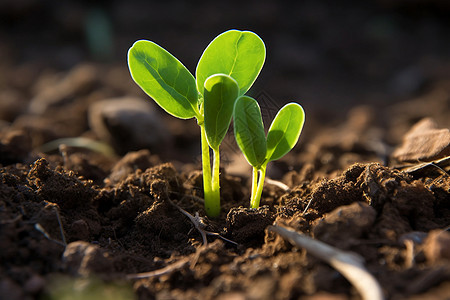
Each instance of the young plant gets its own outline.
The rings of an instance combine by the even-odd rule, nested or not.
[[[181,119],[187,119],[196,118],[201,134],[202,163],[205,209],[208,216],[217,217],[220,213],[220,196],[219,173],[220,160],[219,147],[230,125],[235,101],[248,90],[256,79],[265,61],[265,47],[263,42],[255,33],[247,31],[229,30],[216,37],[206,48],[197,65],[195,78],[181,62],[163,48],[151,41],[141,40],[135,42],[128,52],[128,65],[133,80],[162,108],[171,115]],[[211,147],[213,154],[213,168],[211,172],[210,151]]]
[[[256,100],[247,96],[242,96],[236,100],[234,108],[234,132],[237,143],[249,164],[253,167],[252,180],[251,199],[250,204],[251,208],[257,208],[259,207],[265,176],[267,164],[271,161],[278,160],[290,151],[296,144],[300,135],[304,122],[304,112],[302,107],[296,103],[290,103],[281,108],[275,117],[268,131],[266,139],[260,108]]]

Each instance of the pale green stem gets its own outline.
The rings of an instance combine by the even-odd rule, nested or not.
[[[206,214],[210,217],[218,217],[220,214],[220,196],[219,175],[219,171],[220,157],[218,157],[219,152],[214,150],[214,180],[211,171],[211,166],[209,150],[210,149],[207,141],[205,128],[203,124],[199,124],[201,131],[202,162],[203,181],[204,189],[204,198]]]
[[[211,196],[214,200],[214,205],[212,205],[211,214],[212,217],[216,217],[219,216],[220,212],[220,155],[219,148],[215,149],[213,149],[213,163],[212,184],[212,196]]]
[[[258,183],[258,168],[254,167],[253,166],[252,178],[251,195],[250,199],[250,203],[253,203],[256,196],[257,189]]]
[[[251,203],[250,207],[255,209],[259,207],[260,202],[263,189],[264,182],[266,170],[266,165],[264,165],[260,167],[260,168],[253,171],[253,176],[258,177],[257,184],[256,192],[251,198]],[[254,183],[257,179],[253,178]],[[252,186],[252,195],[254,190]]]
[[[205,129],[204,124],[199,124],[201,131],[201,138],[202,160],[203,186],[204,192],[205,209],[208,216],[209,216],[213,206],[214,206],[214,199],[210,196],[212,195],[211,170],[210,160],[209,147],[207,142],[206,133]]]

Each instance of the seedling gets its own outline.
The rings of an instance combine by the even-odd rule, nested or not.
[[[151,41],[141,40],[135,42],[128,52],[128,64],[132,78],[158,105],[171,115],[181,119],[187,119],[196,118],[201,134],[202,163],[205,209],[208,216],[217,217],[220,213],[220,195],[219,174],[220,160],[219,147],[229,127],[236,99],[248,91],[259,74],[265,60],[265,47],[263,41],[253,32],[247,31],[229,30],[216,37],[206,48],[197,65],[195,78],[184,65],[165,49]],[[213,168],[211,173],[210,147],[213,153]]]
[[[234,132],[237,143],[249,164],[253,167],[252,180],[251,199],[250,204],[251,208],[258,208],[259,206],[264,183],[267,164],[271,161],[278,160],[290,151],[296,144],[300,135],[304,122],[304,112],[302,107],[296,103],[290,103],[281,108],[275,117],[270,127],[266,139],[260,108],[256,100],[247,96],[242,96],[236,100],[234,108]]]

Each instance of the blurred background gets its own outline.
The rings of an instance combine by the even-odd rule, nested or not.
[[[251,30],[260,35],[266,44],[268,52],[266,64],[254,90],[263,89],[282,101],[297,99],[320,106],[324,104],[340,107],[355,102],[378,101],[391,101],[391,97],[406,97],[434,78],[450,75],[450,2],[443,0],[301,1],[181,1],[171,0],[161,1],[131,0],[123,1],[1,0],[0,5],[0,33],[2,62],[19,66],[28,63],[35,63],[56,68],[67,69],[87,60],[108,63],[126,63],[126,51],[136,39],[150,39],[168,49],[193,72],[202,51],[217,34],[229,29]]]
[[[420,94],[437,80],[450,79],[450,0],[425,0],[319,1],[315,0],[297,1],[185,1],[172,0],[160,1],[134,0],[90,1],[48,0],[1,0],[0,5],[0,114],[4,126],[13,124],[17,128],[30,128],[30,116],[21,119],[23,113],[45,112],[56,103],[67,103],[76,98],[88,99],[87,104],[103,98],[131,95],[144,96],[129,76],[126,61],[127,50],[137,39],[148,39],[160,44],[180,60],[193,73],[203,50],[214,37],[229,29],[252,30],[266,42],[267,52],[266,62],[260,76],[249,93],[268,105],[262,104],[268,112],[273,107],[274,114],[284,103],[292,101],[300,102],[307,111],[319,116],[318,123],[326,123],[336,119],[345,119],[349,110],[356,105],[368,104],[374,107],[384,107]],[[88,128],[85,113],[81,118],[84,125],[74,126],[75,121],[65,125],[71,130],[63,133],[54,132],[58,126],[48,125],[47,135],[42,134],[41,140],[33,138],[33,146],[63,136],[78,136]],[[67,121],[75,115],[68,114],[61,117]],[[58,86],[59,90],[47,90],[52,86]]]

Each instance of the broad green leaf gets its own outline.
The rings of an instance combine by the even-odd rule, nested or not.
[[[200,93],[203,94],[205,80],[210,76],[219,73],[228,75],[237,81],[240,89],[240,96],[246,93],[256,79],[265,61],[266,51],[264,43],[255,33],[248,31],[229,30],[216,37],[208,46],[203,53],[197,66],[196,72],[197,88]]]
[[[211,148],[216,149],[218,148],[228,130],[231,120],[234,104],[238,96],[239,90],[237,82],[229,76],[224,74],[215,74],[206,79],[204,86],[204,116],[205,128],[208,142]]]
[[[266,140],[263,123],[259,106],[256,100],[247,96],[242,96],[237,99],[234,108],[234,132],[237,143],[250,165],[259,168],[264,163],[266,155]]]
[[[270,161],[276,160],[282,157],[290,151],[296,144],[300,135],[304,122],[304,112],[302,107],[296,103],[289,103],[282,108],[277,114],[272,123],[269,129],[267,137],[267,160]]]
[[[182,63],[167,51],[158,45],[150,41],[141,40],[134,43],[128,52],[128,64],[131,75],[133,79],[141,88],[146,93],[160,106],[171,115],[183,119],[188,119],[199,115],[198,110],[198,93],[196,89],[195,79]]]

